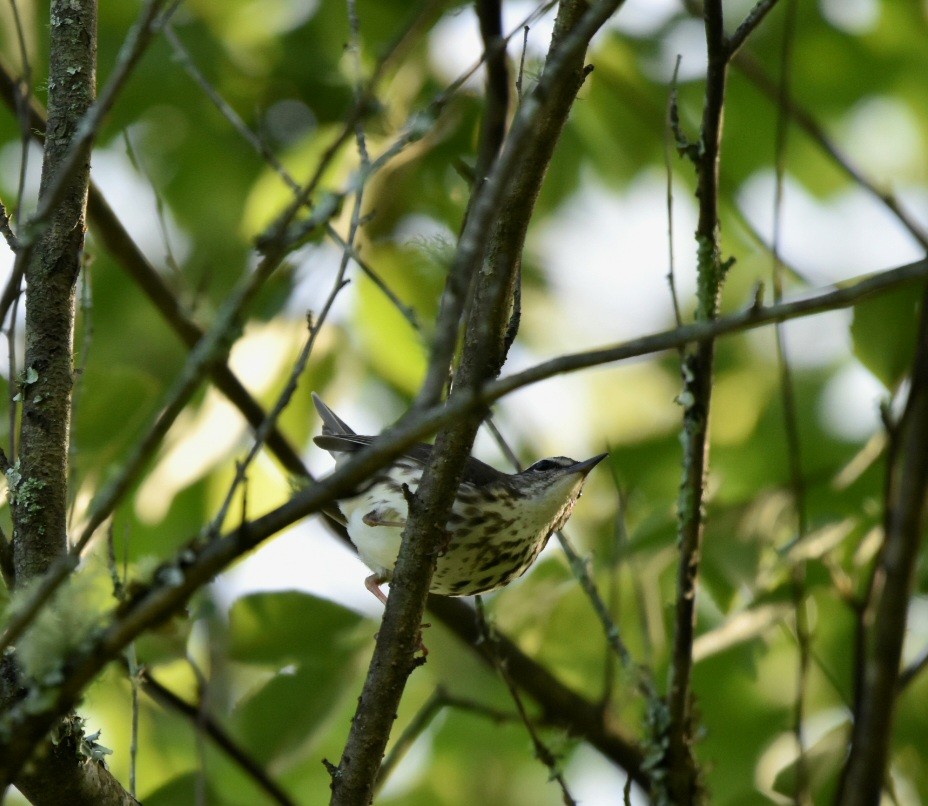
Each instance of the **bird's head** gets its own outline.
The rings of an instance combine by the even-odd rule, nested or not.
[[[605,453],[583,461],[578,461],[565,456],[552,457],[540,460],[515,476],[516,485],[528,495],[559,498],[575,498],[579,496],[586,477],[590,470],[606,457]]]

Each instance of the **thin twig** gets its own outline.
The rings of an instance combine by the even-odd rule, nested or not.
[[[523,96],[523,81],[525,73],[525,61],[527,50],[527,42],[530,29],[528,25],[523,26],[523,38],[518,70],[515,87],[519,103],[521,103]]]
[[[9,369],[9,380],[14,381],[19,378],[17,347],[17,322],[21,292],[21,287],[17,285],[15,293],[11,300],[9,321],[4,332],[7,345],[7,353]],[[18,455],[17,434],[18,410],[21,399],[20,385],[16,382],[11,382],[8,386],[8,417],[9,447],[9,463],[15,463]]]
[[[607,605],[595,584],[588,563],[576,552],[564,531],[560,530],[555,534],[568,561],[572,574],[579,582],[584,593],[590,601],[592,607],[603,629],[607,644],[612,652],[626,670],[631,673],[639,690],[646,697],[656,697],[656,691],[644,668],[636,664],[623,640],[619,629]],[[522,467],[505,437],[497,428],[488,417],[486,423],[490,428],[497,444],[507,457],[516,472],[521,471]]]
[[[407,417],[325,479],[299,493],[279,507],[196,550],[186,549],[155,574],[155,584],[138,591],[104,622],[111,625],[65,660],[71,672],[65,681],[51,692],[46,707],[34,713],[10,712],[10,723],[18,726],[5,741],[0,738],[0,779],[22,764],[35,736],[43,735],[58,715],[68,710],[102,667],[139,634],[172,615],[203,585],[231,563],[280,530],[328,504],[393,460],[399,453],[469,411],[479,410],[518,388],[564,372],[674,348],[687,343],[750,329],[769,323],[848,306],[880,292],[928,278],[928,261],[922,261],[869,278],[859,283],[795,302],[760,308],[751,307],[743,313],[706,322],[699,322],[612,348],[562,357],[488,384],[469,395],[460,394],[442,406]],[[629,770],[638,770],[636,780],[647,783],[636,764],[636,753],[623,741],[600,730],[593,742]],[[431,610],[471,643],[477,642],[460,610],[462,603],[440,598],[430,601]],[[556,696],[564,706],[561,714],[580,713],[583,701],[566,701],[567,693],[561,690]],[[538,685],[543,675],[541,666],[526,667],[523,685]],[[506,657],[518,657],[516,647],[509,648]],[[596,718],[586,728],[594,732]]]
[[[97,187],[91,181],[88,200],[88,216],[97,238],[149,299],[171,328],[189,349],[193,349],[203,338],[205,332],[185,314],[179,302],[160,274],[151,264],[127,232]],[[207,366],[214,384],[236,407],[252,428],[258,428],[266,419],[266,412],[224,362]],[[298,452],[276,428],[267,437],[268,448],[290,474],[297,478],[312,479]],[[19,296],[19,283],[12,276],[0,296],[0,321],[4,320]],[[15,81],[0,60],[0,94],[7,105],[14,108],[16,102]],[[45,129],[44,111],[32,98],[29,106],[30,132],[41,140]],[[15,353],[11,365],[15,376]]]
[[[30,218],[22,235],[24,252],[29,251],[37,238],[47,224],[52,213],[56,209],[74,174],[86,159],[99,128],[156,32],[159,12],[167,0],[149,0],[130,30],[118,54],[116,64],[98,99],[90,108],[79,126],[59,171],[39,202],[38,208]]]
[[[134,641],[126,649],[126,658],[131,688],[131,721],[129,758],[130,762],[129,775],[129,793],[136,798],[137,790],[137,768],[139,744],[139,725],[140,711],[139,692],[142,670],[138,663]]]
[[[613,595],[617,605],[619,585],[619,571],[625,554],[630,552],[630,538],[627,527],[626,516],[628,501],[628,493],[622,489],[617,475],[613,472],[617,503],[616,510],[614,552],[612,560],[612,577]],[[636,564],[629,558],[628,562],[636,606],[634,609],[638,617],[642,639],[645,668],[651,668],[654,655],[654,643],[652,639],[651,619],[649,617],[648,599],[645,592],[646,584]]]
[[[392,773],[413,744],[428,727],[437,715],[446,704],[445,695],[441,688],[437,688],[420,708],[403,731],[395,740],[389,752],[385,757],[378,771],[374,790],[376,794],[388,780]]]
[[[791,583],[798,653],[797,684],[793,713],[793,731],[797,749],[794,797],[796,804],[812,804],[804,724],[806,688],[811,654],[805,583],[806,563],[803,558],[792,566]],[[775,148],[775,186],[772,243],[772,284],[774,303],[782,303],[783,271],[780,256],[785,165],[789,121],[785,106],[790,96],[790,74],[792,66],[792,50],[795,39],[796,0],[788,0],[780,61],[781,102],[778,108]],[[790,482],[796,518],[796,539],[802,540],[807,532],[805,488],[795,388],[785,342],[783,325],[777,324],[774,329],[779,381],[790,472]]]
[[[380,170],[411,144],[421,139],[425,128],[440,116],[456,94],[482,65],[487,57],[484,52],[471,68],[465,71],[429,103],[424,110],[417,111],[406,123],[390,145],[377,156],[371,160],[366,170],[359,171],[342,191],[328,198],[333,209],[337,208],[341,200],[354,192],[369,180],[370,176]],[[291,248],[299,246],[319,225],[319,221],[293,224],[296,213],[307,204],[322,172],[317,170],[310,182],[302,188],[297,197],[278,219],[272,223],[258,239],[259,248],[263,248],[266,243],[280,240]],[[525,20],[532,20],[544,13],[555,3],[551,0],[534,10]],[[345,139],[352,132],[356,118],[352,117],[343,132]],[[503,38],[508,41],[514,32]],[[354,109],[357,114],[363,111]]]
[[[127,35],[118,54],[116,64],[98,99],[90,106],[80,123],[61,162],[60,168],[44,190],[36,211],[21,229],[20,236],[21,247],[17,253],[12,273],[0,301],[0,321],[4,320],[11,304],[18,295],[25,269],[29,262],[38,239],[48,226],[50,216],[55,211],[75,172],[86,162],[97,133],[104,119],[154,36],[157,16],[166,0],[149,0]],[[33,110],[29,109],[29,118],[33,118]]]
[[[891,212],[919,245],[928,249],[928,232],[900,202],[893,194],[880,187],[842,152],[811,113],[792,97],[785,105],[790,117],[835,164],[844,173]],[[779,103],[779,84],[765,72],[760,62],[747,51],[732,52],[731,64],[742,73],[775,103]],[[694,0],[684,0],[684,5],[691,14],[698,17],[702,17],[702,5]],[[761,0],[754,9],[766,6],[765,0]]]
[[[790,117],[818,146],[844,174],[883,205],[902,225],[922,248],[928,249],[928,232],[900,202],[893,194],[880,187],[857,166],[848,157],[829,136],[811,113],[797,102],[795,98],[789,98],[785,104]],[[733,60],[733,65],[773,101],[777,102],[779,95],[778,83],[765,73],[760,63],[747,52],[740,52]]]
[[[309,335],[284,388],[264,422],[256,431],[252,446],[244,460],[238,463],[235,475],[222,506],[205,533],[212,537],[217,536],[239,485],[243,482],[248,469],[263,445],[268,434],[275,425],[295,392],[300,378],[305,370],[319,334],[339,293],[349,283],[345,276],[357,234],[361,226],[363,191],[363,185],[357,190],[348,234],[338,270],[331,289],[315,322],[308,316]],[[355,93],[356,103],[359,107],[363,101],[363,83],[361,79],[360,46],[357,40],[358,24],[353,0],[349,0],[349,17],[352,34],[351,46],[355,54],[355,65],[358,72]],[[355,134],[362,170],[368,166],[370,161],[365,142],[362,124],[359,119],[355,124]]]
[[[440,711],[447,707],[484,717],[498,724],[519,721],[518,715],[500,710],[470,699],[454,696],[448,692],[440,685],[419,709],[402,732],[393,743],[379,770],[375,788],[375,794],[382,788],[415,741],[428,727]]]
[[[547,768],[550,780],[556,781],[561,790],[563,803],[567,806],[576,806],[576,802],[570,793],[567,783],[560,769],[559,760],[541,739],[526,709],[521,695],[508,674],[504,665],[494,651],[491,655],[494,667],[504,683],[516,708],[518,714],[532,742],[536,758]],[[476,600],[476,609],[482,640],[492,647],[494,643],[493,631],[486,619],[482,603],[482,598],[478,596]]]
[[[208,713],[204,713],[200,705],[187,702],[154,678],[148,670],[143,668],[139,676],[143,691],[158,703],[186,717],[236,764],[265,792],[272,801],[283,806],[295,806],[295,801],[273,780],[265,769],[234,740]]]
[[[677,79],[682,57],[678,54],[673,71],[667,105],[667,124],[665,128],[665,150],[664,154],[666,182],[666,199],[668,242],[668,272],[667,277],[676,325],[682,325],[682,319],[676,285],[675,272],[675,259],[673,239],[674,232],[673,207],[673,172],[670,158],[672,147],[670,134],[673,134],[678,143],[680,138],[675,128],[679,126],[677,103]]]
[[[190,54],[170,25],[165,30],[165,35],[172,47],[179,63],[237,132],[274,171],[297,198],[308,198],[317,186],[325,170],[346,142],[361,119],[361,115],[351,115],[342,130],[322,156],[305,191],[276,156],[250,128],[199,69]],[[352,259],[416,330],[420,329],[415,311],[400,300],[396,294],[368,262],[364,260],[353,246],[340,235],[330,221],[326,220],[323,224],[327,236],[349,255]],[[355,109],[363,109],[366,102],[364,91],[359,87],[355,94]]]
[[[6,207],[0,199],[0,232],[6,241],[11,251],[15,254],[20,248],[19,240],[11,228],[10,217]]]
[[[20,141],[21,149],[16,201],[13,213],[17,222],[22,212],[24,201],[25,185],[28,167],[28,153],[32,135],[29,124],[29,101],[32,95],[32,69],[17,0],[10,0],[16,34],[17,46],[21,63],[21,79],[16,85],[16,114],[20,129]]]
[[[865,663],[855,709],[850,751],[846,760],[837,802],[845,806],[862,806],[879,802],[888,771],[893,721],[897,701],[901,658],[915,574],[928,506],[928,291],[927,287],[921,298],[920,324],[908,398],[901,420],[891,434],[883,525],[885,540],[878,561],[868,609]]]
[[[926,647],[916,659],[903,669],[900,674],[897,687],[900,694],[928,667],[928,649]]]
[[[181,280],[182,274],[181,269],[175,257],[170,235],[164,201],[162,194],[155,186],[154,181],[133,144],[129,128],[123,131],[123,140],[126,150],[126,154],[132,167],[144,178],[151,189],[155,205],[156,217],[165,254],[165,262],[177,281]]]
[[[667,788],[660,795],[678,803],[698,803],[702,797],[701,773],[692,748],[697,735],[693,707],[692,676],[697,590],[702,542],[705,483],[708,470],[708,430],[715,345],[706,340],[688,351],[681,362],[683,389],[679,399],[683,409],[683,469],[678,500],[678,573],[669,687],[666,703],[666,735],[652,738],[666,749],[659,786]],[[707,322],[716,319],[723,281],[729,264],[723,261],[720,242],[719,201],[719,172],[724,104],[728,63],[721,0],[707,0],[703,14],[708,60],[702,122],[698,144],[688,144],[683,152],[695,163],[699,209],[696,234],[697,248],[697,320]]]
[[[81,553],[97,529],[112,512],[140,475],[173,423],[183,410],[208,373],[206,369],[217,362],[223,363],[230,347],[229,335],[235,331],[241,314],[252,301],[268,277],[286,256],[286,247],[279,245],[268,253],[254,271],[244,277],[230,294],[218,312],[214,323],[190,354],[180,375],[166,394],[163,406],[147,431],[133,447],[122,468],[97,494],[92,501],[86,523],[79,537],[70,550],[56,562],[36,587],[28,603],[10,619],[0,640],[0,650],[11,644],[31,622],[51,595],[77,565]]]
[[[71,407],[71,420],[76,422],[85,389],[84,373],[87,367],[94,334],[94,325],[91,284],[87,255],[84,254],[79,277],[79,308],[81,315],[81,339],[80,350],[75,362]],[[69,435],[68,490],[68,530],[71,530],[75,513],[75,502],[79,488],[76,482],[77,465],[74,460],[77,452],[76,436],[73,430]]]
[[[501,0],[476,0],[475,5],[486,63],[486,86],[485,101],[481,124],[480,142],[474,170],[475,176],[475,190],[481,185],[502,148],[509,109],[509,76],[507,66],[506,41],[503,37]]]
[[[735,55],[750,35],[763,21],[766,16],[776,4],[778,0],[759,0],[734,32],[727,40],[727,46],[729,54],[729,59]]]
[[[609,648],[620,661],[625,670],[631,674],[640,693],[645,697],[652,698],[656,696],[656,691],[647,670],[635,662],[628,648],[622,639],[620,631],[607,606],[595,584],[586,563],[573,548],[564,532],[555,533],[573,573],[590,602],[603,629]]]

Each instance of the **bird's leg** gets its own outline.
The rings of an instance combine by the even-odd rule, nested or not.
[[[379,587],[382,584],[387,581],[387,580],[377,574],[372,574],[365,579],[365,586],[385,607],[387,602],[387,597]]]
[[[415,659],[420,663],[424,663],[429,653],[428,649],[424,643],[423,638],[423,630],[431,626],[431,623],[421,623],[416,635],[416,640],[418,643],[418,650],[421,654],[420,658]]]
[[[362,517],[362,522],[367,526],[372,527],[385,526],[383,527],[406,528],[406,521],[398,511],[392,508],[371,510]],[[372,574],[365,579],[365,587],[373,594],[386,606],[387,598],[379,587],[386,579],[376,574]],[[421,654],[419,662],[424,662],[429,652],[422,639],[422,630],[431,624],[421,624],[417,633],[418,650]],[[408,504],[412,494],[407,484],[402,484],[403,492]]]
[[[362,522],[369,527],[375,527],[382,526],[400,528],[405,528],[407,522],[402,519],[391,519],[387,516],[393,516],[398,518],[399,514],[395,510],[390,509],[386,510],[373,510],[365,514],[362,518]]]

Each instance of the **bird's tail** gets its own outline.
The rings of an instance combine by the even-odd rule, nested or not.
[[[311,392],[311,396],[315,406],[323,421],[323,426],[322,433],[326,435],[353,435],[356,433],[325,404],[315,392]]]

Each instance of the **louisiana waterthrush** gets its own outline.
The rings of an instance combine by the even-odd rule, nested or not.
[[[439,556],[430,587],[432,593],[455,596],[474,595],[496,590],[522,575],[531,566],[552,533],[565,525],[580,494],[588,472],[608,454],[602,454],[581,462],[565,457],[543,459],[518,474],[505,474],[469,456],[447,525],[448,539],[443,553]],[[415,444],[389,466],[339,501],[347,530],[363,561],[374,572],[365,580],[366,587],[385,604],[386,598],[378,585],[391,580],[408,511],[406,491],[415,492],[433,447],[429,444]],[[358,435],[313,393],[312,398],[323,421],[322,435],[314,438],[315,443],[332,454],[338,466],[349,459],[352,453],[371,443],[376,437]]]

